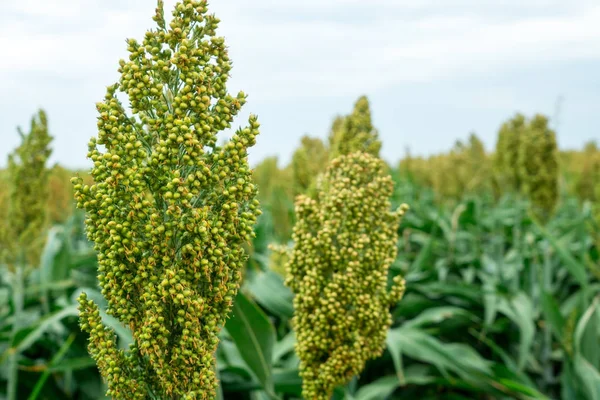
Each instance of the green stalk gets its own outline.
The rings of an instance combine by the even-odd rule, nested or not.
[[[545,385],[547,385],[546,389],[554,383],[554,377],[551,358],[552,354],[552,334],[550,328],[550,324],[546,322],[544,329],[542,359],[543,371],[542,375],[544,380]],[[551,293],[552,287],[552,267],[550,253],[550,249],[546,248],[544,252],[543,288],[544,293]]]
[[[24,270],[23,264],[21,263],[16,266],[14,275],[13,290],[12,294],[14,311],[13,318],[13,323],[11,335],[11,343],[14,343],[17,334],[21,325],[21,315],[23,310],[24,300],[23,282]],[[9,357],[8,366],[9,373],[8,376],[8,381],[7,400],[17,400],[18,376],[19,352],[14,348],[13,348]]]
[[[40,394],[46,382],[50,375],[52,367],[53,367],[60,363],[63,358],[72,344],[76,337],[75,333],[72,333],[54,356],[48,366],[44,371],[42,375],[36,384],[28,400],[36,400]],[[68,384],[65,385],[67,393],[69,390],[69,386]],[[71,372],[70,370],[65,373]]]

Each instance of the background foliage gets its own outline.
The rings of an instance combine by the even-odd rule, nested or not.
[[[557,199],[552,211],[543,219],[536,218],[527,195],[514,184],[514,177],[502,161],[504,144],[493,153],[486,152],[480,140],[474,134],[445,153],[423,158],[406,154],[396,166],[388,166],[394,180],[393,209],[406,202],[411,206],[399,229],[398,256],[391,268],[392,275],[402,274],[408,283],[404,299],[391,309],[394,322],[387,335],[384,355],[367,363],[365,370],[345,387],[337,388],[336,399],[600,399],[600,279],[599,244],[600,152],[595,144],[587,144],[579,151],[557,152]],[[83,216],[72,209],[70,172],[59,166],[49,168],[46,239],[35,269],[27,277],[21,290],[3,265],[0,277],[0,398],[6,396],[11,354],[18,353],[18,399],[102,399],[105,388],[85,348],[88,337],[78,330],[76,298],[84,289],[102,308],[106,306],[96,281],[96,257],[83,232]],[[244,277],[244,283],[222,335],[217,356],[222,399],[300,399],[301,385],[290,322],[293,313],[292,294],[283,284],[283,259],[270,245],[289,246],[294,220],[294,195],[307,192],[326,166],[331,146],[316,138],[304,138],[289,165],[279,165],[277,158],[266,159],[253,169],[260,192],[262,210]],[[120,347],[131,342],[131,333],[105,314],[102,320],[117,331]],[[10,186],[6,171],[0,171],[0,209],[7,209]],[[23,298],[23,309],[15,315],[15,291]],[[340,116],[331,131],[340,131],[347,122]],[[516,124],[513,119],[499,129],[500,134]],[[18,320],[18,332],[11,334]]]

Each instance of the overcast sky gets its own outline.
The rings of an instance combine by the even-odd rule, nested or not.
[[[600,135],[600,3],[596,0],[286,0],[213,0],[209,7],[222,21],[218,33],[226,38],[234,64],[229,89],[234,93],[241,89],[250,95],[243,114],[235,122],[242,125],[249,112],[258,114],[263,128],[257,144],[250,152],[253,163],[268,155],[278,155],[286,162],[303,133],[325,138],[334,115],[349,112],[356,98],[365,93],[371,101],[374,121],[383,140],[383,157],[393,162],[401,157],[407,145],[414,154],[427,154],[448,149],[456,139],[465,138],[474,130],[492,150],[500,123],[517,111],[545,113],[553,118],[561,148],[577,148]],[[27,127],[32,114],[41,106],[48,112],[51,133],[55,136],[53,160],[71,167],[87,167],[87,142],[95,133],[95,103],[103,98],[106,86],[118,80],[118,60],[126,56],[125,38],[141,39],[146,30],[153,27],[154,0],[0,0],[0,166],[6,164],[6,156],[18,143],[16,125]],[[175,1],[166,1],[167,15]]]

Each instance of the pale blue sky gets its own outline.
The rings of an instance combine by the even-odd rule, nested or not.
[[[235,125],[243,124],[249,111],[258,114],[263,128],[257,144],[250,152],[253,163],[269,155],[278,155],[285,163],[304,133],[325,138],[334,115],[349,113],[356,98],[364,93],[371,99],[374,121],[384,142],[383,157],[395,163],[409,146],[414,154],[428,154],[448,149],[456,139],[465,138],[474,130],[492,150],[500,123],[518,110],[527,113],[542,112],[554,117],[558,96],[563,96],[558,127],[558,141],[562,148],[580,148],[585,141],[600,138],[600,6],[596,0],[436,0],[312,0],[294,1],[272,0],[213,0],[209,8],[223,20],[218,33],[226,37],[234,67],[229,91],[245,90],[250,99]],[[51,132],[55,137],[53,160],[71,167],[86,167],[87,142],[95,133],[95,102],[102,100],[106,86],[117,80],[118,59],[126,56],[125,37],[142,38],[146,29],[152,27],[154,0],[2,0],[0,7],[0,166],[6,164],[6,156],[18,142],[16,125],[27,127],[32,114],[41,106],[48,112]],[[166,1],[168,10],[175,1]]]

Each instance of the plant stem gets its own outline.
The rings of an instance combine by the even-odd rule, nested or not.
[[[552,334],[550,330],[550,324],[546,321],[544,328],[544,340],[542,356],[544,385],[545,385],[547,391],[554,381],[551,356],[552,356]],[[552,275],[553,273],[550,253],[549,248],[546,248],[544,252],[544,256],[543,292],[550,294],[552,290]]]
[[[14,275],[14,279],[12,287],[12,297],[14,310],[13,317],[13,323],[11,335],[11,343],[14,343],[17,334],[21,325],[21,315],[23,310],[24,296],[23,287],[24,263],[19,263],[16,267]],[[8,377],[8,381],[7,400],[17,400],[18,376],[19,354],[16,348],[12,348],[9,358],[8,367],[9,372]]]

